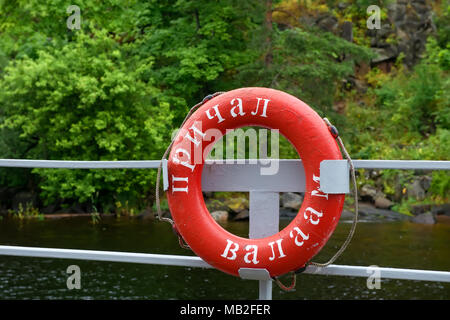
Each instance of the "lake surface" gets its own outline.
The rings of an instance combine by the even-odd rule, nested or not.
[[[258,281],[243,280],[212,269],[74,260],[0,256],[0,299],[256,299],[258,295]],[[79,218],[38,221],[0,220],[0,244],[42,247],[102,250],[191,255],[189,251],[180,248],[169,226],[164,223],[149,220],[104,218],[96,225],[90,224],[90,218]],[[424,269],[450,271],[450,224],[420,225],[407,222],[359,223],[355,236],[344,254],[337,260],[336,264]],[[298,275],[296,291],[287,293],[273,285],[273,299],[450,299],[450,283],[382,279],[380,289],[367,289],[366,278],[312,275]],[[314,260],[324,262],[342,245],[350,227],[350,223],[340,223],[329,242]],[[68,290],[66,284],[68,275],[65,270],[71,265],[78,265],[81,270],[81,289]],[[248,222],[234,222],[223,225],[226,229],[240,236],[248,236]],[[287,225],[287,221],[281,221],[281,225]],[[284,282],[288,283],[290,279],[285,277]]]

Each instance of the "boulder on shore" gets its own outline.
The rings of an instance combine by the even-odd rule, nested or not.
[[[412,218],[412,222],[420,224],[426,224],[431,225],[437,223],[435,215],[430,212],[426,212],[418,215]]]
[[[248,209],[249,207],[249,200],[243,197],[234,197],[232,198],[227,198],[224,202],[224,203],[228,208],[227,212],[228,211],[230,211],[236,213],[240,213],[240,212]]]
[[[296,193],[290,192],[286,192],[280,195],[280,197],[281,207],[295,210],[299,210],[302,204],[303,199],[302,195]]]
[[[228,212],[226,211],[215,211],[211,212],[211,214],[212,218],[213,217],[215,221],[220,222],[224,222],[228,221]]]
[[[359,203],[359,216],[363,219],[367,221],[405,221],[410,220],[410,217],[404,214],[390,210],[377,208],[370,204],[364,203]]]
[[[394,204],[393,202],[388,199],[383,195],[382,194],[378,194],[375,199],[375,207],[382,209],[387,209],[391,208]]]

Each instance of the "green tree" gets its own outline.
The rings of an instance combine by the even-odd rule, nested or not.
[[[146,9],[142,11],[139,20],[138,27],[143,35],[142,45],[140,49],[143,54],[151,54],[155,59],[154,67],[151,71],[159,86],[168,95],[172,97],[171,104],[171,110],[175,115],[177,124],[182,121],[189,107],[195,104],[208,94],[234,88],[233,80],[237,67],[251,62],[253,55],[248,49],[248,43],[251,39],[252,32],[263,17],[263,10],[258,1],[239,1],[235,0],[217,1],[200,0],[196,1],[180,0],[148,1]]]
[[[154,159],[159,157],[170,134],[171,120],[169,105],[161,91],[156,88],[148,74],[154,60],[150,57],[136,61],[133,57],[133,45],[122,45],[105,31],[99,31],[92,34],[78,33],[73,41],[60,48],[50,48],[38,51],[36,59],[25,57],[9,64],[0,82],[0,104],[2,108],[2,118],[1,127],[18,132],[24,141],[29,141],[28,150],[23,156],[27,158],[94,160]],[[139,199],[148,197],[155,175],[139,170],[40,170],[33,170],[40,178],[41,195],[46,203],[61,199],[80,202],[90,201],[94,204],[108,206],[124,194]]]

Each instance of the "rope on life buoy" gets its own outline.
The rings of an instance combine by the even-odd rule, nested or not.
[[[174,137],[168,147],[165,151],[163,155],[160,163],[158,167],[156,182],[155,198],[157,213],[156,217],[160,221],[169,223],[172,227],[173,232],[177,235],[179,242],[180,247],[190,250],[189,246],[184,240],[178,231],[174,222],[172,219],[162,216],[162,212],[160,204],[160,193],[159,195],[160,187],[160,183],[163,160],[167,160],[167,156],[172,148],[174,141]],[[225,92],[216,92],[216,93],[208,95],[200,102],[193,106],[185,117],[180,127],[182,127],[185,123],[198,108],[206,102],[211,99]]]
[[[354,165],[352,160],[337,130],[330,122],[327,118],[324,118],[325,123],[329,126],[330,130],[331,131],[336,133],[335,139],[337,140],[349,164],[352,181],[354,188],[354,200],[355,210],[353,219],[352,226],[346,239],[342,246],[330,260],[324,263],[311,262],[308,264],[320,267],[325,267],[331,264],[344,252],[351,241],[355,232],[358,219],[359,210],[358,201],[358,194],[356,178]]]
[[[296,284],[296,275],[304,271],[308,265],[310,265],[323,268],[328,266],[338,259],[346,249],[350,243],[352,239],[355,232],[358,219],[359,206],[358,205],[358,194],[356,178],[354,165],[352,160],[342,140],[339,135],[337,128],[331,124],[331,123],[327,118],[323,118],[324,122],[328,125],[330,132],[339,144],[349,164],[353,187],[354,187],[354,200],[355,210],[351,228],[347,237],[341,247],[327,262],[323,263],[314,262],[312,261],[307,263],[304,267],[297,271],[292,273],[292,282],[290,286],[286,286],[280,281],[279,277],[274,277],[273,279],[282,290],[287,291],[291,291],[295,288]]]

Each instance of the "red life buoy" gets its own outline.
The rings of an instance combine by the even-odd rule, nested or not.
[[[167,192],[169,207],[177,229],[186,242],[195,253],[212,266],[227,273],[238,276],[240,268],[255,268],[266,269],[272,278],[303,267],[324,246],[338,223],[344,203],[345,194],[324,194],[320,189],[320,161],[325,160],[337,160],[342,158],[339,148],[328,127],[317,113],[302,101],[286,93],[276,90],[264,88],[243,88],[224,93],[204,103],[185,123],[174,140],[168,160],[169,188]],[[224,135],[227,129],[233,129],[246,126],[258,126],[271,129],[276,129],[290,141],[297,151],[303,163],[306,181],[305,195],[300,211],[290,224],[278,233],[268,237],[259,239],[250,239],[239,237],[225,230],[212,218],[203,200],[201,181],[204,155],[208,153],[214,143],[207,133],[208,129],[214,129]]]

